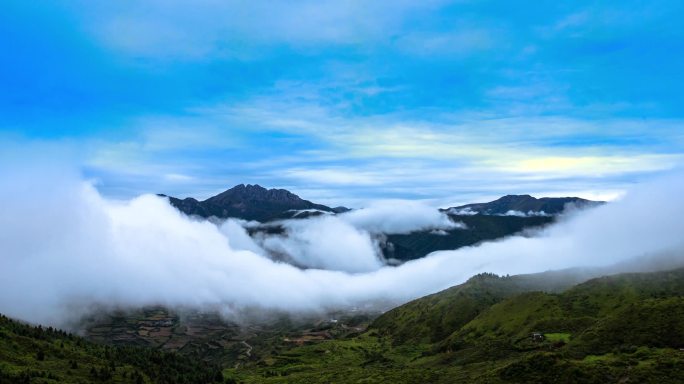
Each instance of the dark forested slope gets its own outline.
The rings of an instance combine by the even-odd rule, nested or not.
[[[191,356],[162,352],[156,349],[127,346],[108,346],[96,344],[60,330],[28,325],[0,315],[0,384],[37,383],[186,383],[190,384],[224,382],[219,369]]]

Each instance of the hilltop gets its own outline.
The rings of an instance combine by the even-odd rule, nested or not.
[[[333,208],[302,199],[294,193],[284,189],[267,189],[259,185],[239,184],[221,193],[211,197],[203,201],[199,201],[191,197],[182,199],[164,195],[159,195],[168,198],[171,204],[185,214],[207,218],[211,217],[224,218],[230,217],[263,222],[278,219],[307,216],[313,214],[342,212],[349,209],[342,207]]]
[[[349,338],[308,345],[257,358],[245,369],[224,371],[226,375],[248,383],[267,382],[353,383],[361,381],[369,383],[451,383],[458,382],[481,383],[604,383],[608,382],[677,383],[684,381],[684,324],[680,321],[684,313],[684,268],[665,272],[626,274],[597,278],[575,285],[571,276],[559,272],[522,276],[477,275],[463,284],[414,301],[390,311],[376,319],[363,334]]]
[[[557,215],[563,213],[568,207],[585,208],[599,205],[605,202],[588,200],[576,197],[548,197],[536,198],[529,195],[507,195],[495,200],[485,203],[476,203],[453,207],[446,209],[447,212],[466,214],[501,215]]]

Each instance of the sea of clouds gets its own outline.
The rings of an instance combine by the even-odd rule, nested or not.
[[[147,194],[128,200],[113,200],[101,196],[91,182],[83,180],[76,168],[43,162],[31,165],[2,164],[0,176],[0,313],[33,322],[60,325],[80,316],[95,306],[132,307],[156,304],[231,312],[251,308],[299,313],[352,307],[377,302],[397,304],[458,284],[477,273],[519,274],[574,267],[607,266],[631,260],[643,260],[666,254],[674,260],[684,260],[684,199],[684,177],[678,173],[636,186],[619,201],[564,217],[559,223],[539,231],[535,236],[517,236],[453,251],[441,251],[395,267],[383,264],[372,235],[379,232],[405,233],[420,229],[444,230],[460,227],[436,210],[417,203],[384,203],[345,214],[284,222],[287,234],[254,239],[247,234],[249,224],[235,219],[217,223],[187,217],[171,206],[165,198]],[[270,256],[275,250],[288,255],[298,265],[276,260]]]
[[[379,246],[377,234],[405,234],[417,231],[433,230],[466,229],[463,223],[453,221],[445,214],[434,208],[419,202],[393,200],[395,201],[380,201],[373,203],[367,207],[335,215],[323,215],[306,219],[286,220],[276,223],[284,228],[284,233],[280,235],[272,235],[258,234],[255,239],[264,251],[259,253],[266,255],[282,255],[284,260],[290,260],[293,264],[307,268],[314,268],[355,273],[375,271],[385,265]],[[256,242],[249,246],[249,250],[255,250]]]

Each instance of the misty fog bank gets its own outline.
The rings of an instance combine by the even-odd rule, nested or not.
[[[262,239],[261,245],[248,236],[241,223],[231,220],[219,224],[187,218],[162,198],[148,194],[125,202],[103,198],[89,182],[81,180],[74,170],[47,167],[3,169],[0,192],[4,207],[0,222],[0,312],[28,321],[60,325],[94,306],[131,307],[159,305],[218,309],[226,313],[247,308],[297,313],[329,310],[380,302],[396,304],[458,284],[477,273],[519,274],[576,267],[602,267],[629,262],[633,269],[661,268],[680,263],[684,258],[684,241],[681,221],[684,216],[684,178],[677,174],[635,187],[622,200],[570,216],[530,237],[519,236],[454,251],[441,251],[396,267],[383,266],[368,234],[381,231],[409,231],[413,228],[450,228],[456,225],[416,205],[395,205],[360,211],[353,215],[329,216],[289,223],[289,238]],[[263,247],[284,250],[312,268],[302,269],[269,259]]]

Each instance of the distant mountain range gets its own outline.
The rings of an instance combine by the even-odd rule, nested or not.
[[[302,218],[328,213],[332,214],[350,211],[345,207],[331,207],[302,199],[297,195],[285,189],[267,189],[257,184],[240,184],[202,202],[190,197],[183,199],[161,194],[159,196],[168,197],[171,204],[185,214],[208,218],[213,216],[219,218],[226,218],[230,217],[265,222],[277,219]],[[478,214],[482,215],[541,216],[553,216],[561,213],[569,206],[584,208],[598,205],[604,203],[575,197],[566,197],[554,198],[544,197],[538,199],[529,195],[507,195],[491,202],[470,204],[449,208],[441,210],[451,215],[465,216]]]
[[[444,231],[419,231],[407,234],[390,234],[377,236],[376,240],[385,259],[392,263],[399,263],[423,257],[432,252],[442,250],[452,250],[486,241],[494,240],[519,233],[527,229],[543,226],[553,222],[555,218],[569,207],[586,208],[604,203],[573,197],[551,198],[535,198],[529,195],[507,195],[491,202],[464,205],[440,210],[456,222],[463,222],[468,229],[455,229]],[[171,204],[185,214],[204,218],[215,217],[222,219],[231,217],[247,220],[254,220],[264,223],[276,220],[305,218],[325,214],[334,214],[350,211],[344,207],[331,207],[305,200],[293,193],[284,189],[267,189],[259,185],[240,184],[217,195],[202,201],[191,198],[180,199],[168,196]],[[280,225],[265,225],[249,228],[250,235],[257,233],[282,234],[286,230]]]
[[[548,197],[536,198],[529,195],[506,195],[496,200],[485,203],[477,203],[448,208],[446,211],[457,214],[510,215],[556,215],[562,213],[567,207],[572,206],[579,208],[586,208],[602,204],[605,202],[587,200],[576,197],[566,197],[552,198]]]
[[[432,252],[443,250],[452,250],[517,234],[527,229],[540,227],[554,222],[557,216],[570,207],[581,208],[589,208],[605,203],[574,197],[548,198],[535,198],[529,195],[507,195],[491,202],[471,204],[440,210],[449,216],[452,221],[465,223],[467,229],[454,229],[440,232],[430,231],[422,231],[405,234],[397,234],[387,235],[380,245],[383,254],[386,259],[402,262],[423,257]]]

